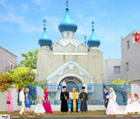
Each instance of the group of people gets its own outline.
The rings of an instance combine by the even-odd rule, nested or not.
[[[75,88],[73,88],[73,92],[70,93],[70,96],[69,95],[69,94],[66,90],[66,86],[63,86],[63,87],[62,91],[60,95],[61,107],[61,112],[68,112],[68,102],[69,96],[71,99],[71,112],[78,112],[78,98],[80,98],[81,105],[80,110],[82,112],[87,112],[87,109],[88,97],[87,93],[85,91],[85,87],[82,87],[82,91],[79,95]]]
[[[138,112],[136,113],[140,114],[140,105],[138,101],[138,96],[135,92],[134,96],[134,99],[131,98],[131,94],[127,94],[127,104],[125,110],[124,110],[117,104],[116,99],[116,94],[113,88],[109,88],[110,94],[105,86],[104,88],[104,102],[106,110],[106,114],[108,115],[115,114],[124,114],[133,113],[131,114]],[[73,88],[73,92],[72,92],[69,94],[66,90],[66,86],[64,86],[62,87],[62,91],[60,94],[61,108],[61,112],[68,112],[68,102],[69,96],[71,99],[71,112],[78,112],[78,97],[80,100],[81,105],[80,107],[80,111],[83,112],[87,112],[88,108],[87,107],[88,99],[88,95],[85,91],[85,87],[82,87],[82,92],[79,94],[80,93],[76,92],[76,88]],[[41,99],[41,96],[37,96],[37,104],[34,112],[38,114],[43,113],[41,114],[48,113],[53,113],[52,110],[51,106],[48,99],[49,94],[48,93],[48,87],[43,88],[44,98],[43,102]],[[20,92],[19,95],[19,100],[21,103],[21,109],[19,113],[24,116],[26,108],[30,109],[29,110],[29,114],[32,115],[30,101],[29,88],[26,88],[24,93],[24,87],[22,87]],[[11,91],[10,89],[7,95],[7,102],[8,114],[10,111],[13,112],[13,107],[12,100]]]
[[[29,113],[32,114],[31,112],[31,108],[29,96],[29,90],[27,87],[24,94],[24,87],[22,87],[20,93],[19,94],[19,98],[22,105],[22,107],[20,111],[20,114],[24,114],[26,108],[29,108]],[[12,90],[10,88],[8,92],[6,99],[7,97],[7,103],[6,101],[7,105],[7,110],[9,114],[11,110],[12,113],[13,111],[13,104],[12,100],[13,98],[11,94]]]
[[[138,101],[138,96],[135,92],[134,97],[134,99],[131,99],[131,94],[127,94],[127,104],[125,108],[125,110],[124,110],[117,104],[116,99],[116,94],[113,88],[108,89],[110,90],[110,94],[109,95],[108,90],[105,86],[104,91],[104,102],[106,109],[106,114],[110,115],[113,114],[125,114],[132,113],[132,114],[136,113],[140,114],[140,105]]]
[[[25,109],[28,108],[29,110],[29,112],[32,116],[31,109],[30,101],[29,97],[30,97],[29,93],[29,89],[27,87],[25,90],[25,94],[24,91],[24,87],[22,87],[20,92],[19,95],[19,99],[22,106],[20,112],[18,112],[22,115],[23,114],[24,116],[25,112]]]
[[[71,94],[70,92],[70,97],[69,94],[66,90],[66,86],[63,86],[62,88],[62,92],[60,94],[61,108],[61,112],[68,112],[68,101],[69,97],[71,98],[71,112],[78,112],[78,98],[80,98],[81,104],[81,112],[87,112],[87,106],[88,96],[86,92],[85,91],[85,87],[82,87],[82,91],[79,95],[75,88],[73,88],[73,92]],[[41,96],[38,95],[37,98],[37,104],[34,111],[36,113],[39,115],[40,114],[49,113],[53,114],[51,106],[48,99],[49,94],[48,93],[48,87],[45,87],[43,90],[44,95],[44,99],[42,102]],[[31,109],[30,98],[29,92],[29,88],[26,88],[24,92],[24,87],[22,87],[20,92],[19,93],[19,100],[21,104],[21,109],[19,113],[19,114],[24,115],[25,115],[25,111],[28,107],[29,111],[29,114],[32,115]],[[10,89],[7,95],[7,102],[8,114],[10,111],[13,112],[13,107],[12,100],[11,91]]]
[[[81,91],[80,95],[77,93],[75,88],[73,88],[73,92],[71,94],[70,92],[70,97],[69,95],[69,94],[66,90],[66,86],[63,86],[62,88],[62,92],[60,93],[61,109],[60,108],[61,112],[65,113],[63,112],[68,112],[68,101],[69,97],[71,98],[71,112],[78,112],[78,98],[80,98],[81,104],[81,112],[87,112],[87,106],[88,96],[86,92],[85,91],[85,87],[82,87],[82,93]],[[44,96],[44,100],[42,104],[41,97],[42,96],[38,96],[38,100],[37,105],[34,112],[38,114],[51,113],[53,113],[51,107],[50,102],[49,104],[48,97],[49,95],[47,91],[48,91],[48,87],[47,87],[43,89]]]
[[[41,96],[39,96],[37,97],[38,101],[37,99],[37,105],[34,112],[38,114],[43,113],[41,114],[48,113],[52,113],[51,105],[50,104],[48,100],[48,94],[47,90],[48,92],[48,87],[45,87],[43,90],[44,96],[44,100],[42,103]],[[20,92],[19,95],[19,99],[21,103],[21,107],[22,105],[20,112],[18,112],[22,115],[25,115],[25,112],[26,108],[29,108],[29,112],[31,116],[32,115],[31,110],[30,100],[29,95],[29,90],[27,87],[25,90],[25,95],[24,92],[24,87],[22,87]]]

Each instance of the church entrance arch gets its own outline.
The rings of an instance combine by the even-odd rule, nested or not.
[[[82,81],[78,78],[73,76],[70,76],[63,78],[60,83],[62,85],[66,85],[67,86],[67,90],[68,92],[72,92],[72,89],[75,88],[76,88],[77,93],[78,92],[81,91]]]
[[[82,85],[83,85],[81,80],[78,78],[73,76],[69,76],[64,78],[63,78],[60,83],[60,85],[66,85],[67,92],[69,92],[69,93],[73,91],[73,88],[76,88],[76,92],[80,93],[81,91]],[[70,104],[70,97],[68,101]],[[79,100],[78,101],[79,103]]]

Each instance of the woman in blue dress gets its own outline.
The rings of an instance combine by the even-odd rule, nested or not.
[[[29,108],[29,112],[31,116],[32,115],[31,110],[30,100],[29,97],[30,97],[29,92],[29,88],[26,88],[25,93],[25,109],[28,108]]]

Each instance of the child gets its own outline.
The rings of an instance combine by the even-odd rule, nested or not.
[[[140,112],[140,105],[138,101],[138,96],[135,92],[134,96],[134,100],[132,101],[134,101],[132,107],[132,111],[133,113],[138,112]]]
[[[132,103],[131,94],[129,94],[131,93],[127,94],[127,105],[125,109],[125,112],[128,113],[132,113]]]
[[[34,112],[38,114],[38,116],[41,112],[42,114],[45,113],[45,110],[42,104],[41,97],[41,96],[36,97],[38,98],[37,106],[36,107]]]

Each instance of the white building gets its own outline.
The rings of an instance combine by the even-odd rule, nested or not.
[[[140,48],[140,44],[139,42],[135,42],[135,36],[136,32],[138,32],[140,35],[140,31],[134,31],[133,31],[125,37],[121,39],[121,53],[122,59],[108,59],[104,61],[104,71],[103,82],[106,84],[111,84],[112,81],[118,78],[121,78],[123,80],[130,80],[132,84],[133,83],[139,83],[140,77],[140,52],[139,54]],[[121,69],[121,73],[120,71]]]
[[[135,36],[136,32],[140,33],[140,31],[133,31],[124,38],[122,38],[121,43],[122,59],[121,63],[122,67],[122,77],[120,77],[124,80],[128,80],[128,78],[131,82],[134,81],[139,80],[140,78],[140,51],[139,53],[140,49],[140,43],[136,42],[135,41]]]
[[[0,66],[0,72],[5,72],[9,71],[15,67],[17,66],[17,56],[4,48],[0,46],[0,61],[1,65]]]
[[[78,27],[72,19],[70,18],[69,14],[69,10],[70,9],[66,8],[66,13],[64,18],[61,23],[60,23],[58,28],[62,35],[62,38],[59,39],[52,43],[51,39],[50,38],[46,33],[46,28],[44,28],[44,31],[41,38],[39,40],[40,50],[38,51],[37,60],[37,80],[40,81],[44,81],[50,84],[61,84],[62,82],[66,82],[66,84],[70,83],[87,85],[92,83],[101,84],[102,84],[103,74],[103,54],[98,48],[100,44],[100,42],[96,36],[94,32],[94,28],[92,28],[92,33],[88,41],[87,42],[88,46],[84,44],[80,41],[74,38],[74,34],[76,31]]]
[[[92,22],[92,26],[91,35],[86,45],[79,40],[75,39],[74,35],[78,27],[74,21],[73,21],[69,15],[69,9],[67,6],[65,16],[61,23],[59,24],[58,28],[62,35],[62,38],[61,38],[57,40],[52,43],[51,39],[50,38],[46,33],[46,29],[45,27],[43,33],[39,41],[40,48],[37,55],[37,81],[42,81],[48,84],[52,85],[75,85],[77,91],[80,92],[82,88],[78,85],[84,85],[87,91],[87,86],[93,84],[103,84],[103,54],[98,48],[100,44],[100,42],[96,36],[94,32],[94,22]],[[56,94],[53,93],[58,91],[58,88],[52,89],[50,86],[50,92],[52,92],[50,98],[55,100],[53,101],[55,102],[59,101],[59,92]],[[67,91],[71,93],[73,86],[69,86],[71,87],[67,87]]]
[[[104,76],[103,74],[103,83],[106,84],[112,84],[112,81],[116,79],[121,78],[121,59],[108,59],[104,61],[104,63],[103,67],[104,65],[103,70],[104,68],[103,72]]]
[[[140,42],[135,42],[135,36],[136,32],[139,34],[140,34],[140,31],[134,31],[133,31],[124,38],[122,38],[121,43],[122,59],[121,64],[122,68],[122,72],[121,79],[124,80],[128,80],[128,78],[131,82],[131,92],[132,94],[136,93],[140,95],[140,67]]]
[[[0,63],[1,61],[0,69],[0,73],[2,72],[6,72],[11,70],[15,67],[17,66],[17,56],[4,48],[0,46]],[[1,96],[0,103],[0,111],[7,111],[7,107],[6,100],[7,93],[4,93],[0,92],[0,98]],[[16,89],[13,89],[12,92],[13,98],[12,102],[13,100],[13,107],[15,111],[17,108],[17,94]]]

